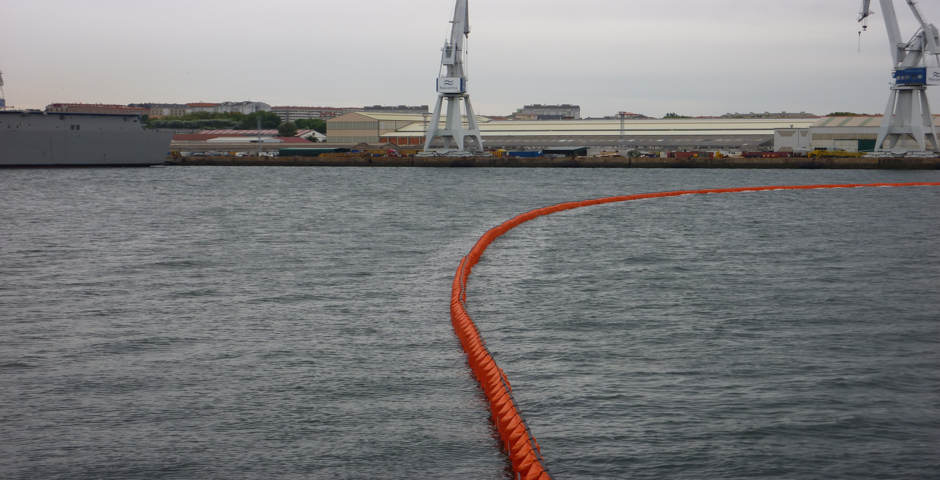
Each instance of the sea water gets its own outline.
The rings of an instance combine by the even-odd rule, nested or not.
[[[937,172],[782,170],[675,170],[170,167],[142,169],[13,170],[0,172],[0,475],[10,479],[509,478],[508,464],[449,320],[450,284],[460,258],[487,229],[529,209],[572,200],[677,189],[794,184],[940,181]],[[567,211],[524,224],[494,242],[470,277],[467,306],[491,351],[510,379],[516,399],[541,447],[547,469],[558,479],[845,478],[936,478],[940,461],[940,187],[767,192],[654,199]]]

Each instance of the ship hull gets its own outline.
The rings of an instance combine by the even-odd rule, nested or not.
[[[165,162],[173,132],[148,129],[143,128],[139,117],[132,115],[57,113],[46,113],[39,111],[0,111],[0,167],[103,167],[159,165]]]

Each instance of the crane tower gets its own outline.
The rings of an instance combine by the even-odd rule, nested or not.
[[[920,147],[920,153],[940,152],[940,145],[926,93],[927,85],[940,85],[940,34],[935,26],[927,22],[918,8],[916,0],[905,0],[921,27],[908,42],[903,40],[892,0],[879,0],[887,31],[893,64],[893,80],[890,96],[876,143],[875,151],[901,153],[904,147],[899,144],[902,139],[913,139]],[[857,21],[862,22],[872,14],[870,7],[871,0],[862,0],[862,7]]]
[[[483,152],[483,143],[467,90],[467,75],[464,67],[465,41],[470,32],[468,16],[468,0],[457,0],[452,25],[450,38],[446,41],[442,50],[441,70],[437,79],[437,89],[438,95],[435,108],[430,122],[427,128],[424,149],[425,154],[468,155],[475,152]],[[444,129],[440,128],[441,111],[444,100],[448,102]],[[431,143],[436,138],[441,138],[445,144],[443,149],[431,150]],[[460,105],[462,101],[466,107],[467,129],[463,127]],[[471,137],[475,142],[466,143],[466,137]]]

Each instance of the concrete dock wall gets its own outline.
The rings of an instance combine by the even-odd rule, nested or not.
[[[350,155],[342,156],[324,156],[316,157],[192,157],[167,160],[168,165],[280,166],[386,167],[421,167],[456,168],[483,167],[512,168],[705,168],[828,169],[864,169],[927,170],[940,169],[940,158],[784,158],[693,158],[687,159],[655,158],[595,157],[560,158],[431,157],[371,157]]]

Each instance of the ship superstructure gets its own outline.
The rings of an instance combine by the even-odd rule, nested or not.
[[[106,114],[51,113],[35,110],[0,110],[0,167],[95,166],[145,166],[165,163],[173,132],[144,128],[138,115]]]
[[[2,71],[0,71],[0,110],[4,110],[6,106],[5,94],[3,88],[4,85]]]

